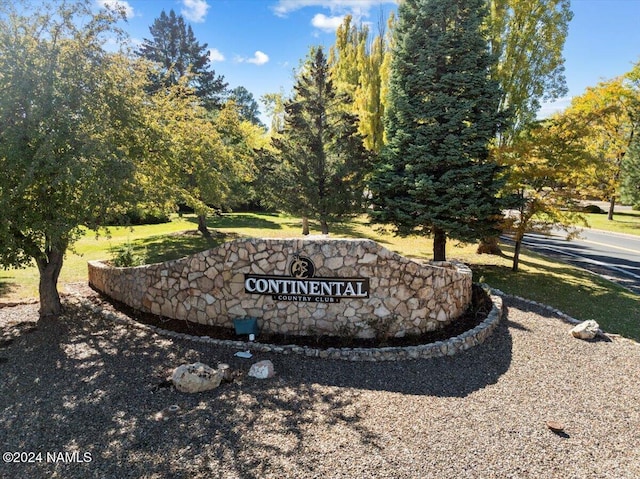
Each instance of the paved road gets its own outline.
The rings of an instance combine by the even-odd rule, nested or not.
[[[548,255],[599,274],[611,280],[619,283],[636,293],[640,294],[640,237],[585,229],[578,239],[567,241],[560,232],[549,237],[536,234],[526,234],[523,244],[528,249]]]

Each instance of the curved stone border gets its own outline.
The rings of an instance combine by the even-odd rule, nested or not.
[[[518,296],[505,293],[495,288],[491,288],[492,293],[501,297],[509,298],[521,301],[534,306],[547,310],[547,311],[556,315],[562,320],[571,324],[578,324],[583,322],[551,306]]]
[[[583,321],[575,318],[551,306],[532,300],[515,295],[505,293],[495,288],[491,288],[491,292],[504,298],[508,298],[520,301],[543,309],[558,316],[564,322],[574,325],[582,323]],[[616,333],[611,333],[604,331],[604,334],[611,339],[617,339],[630,342],[640,347],[640,342],[639,342]]]
[[[254,352],[288,354],[294,354],[311,357],[352,361],[389,361],[409,359],[420,359],[450,356],[483,343],[492,333],[498,325],[502,317],[503,311],[502,297],[490,293],[492,308],[484,321],[474,328],[447,340],[428,344],[413,346],[373,348],[332,348],[322,349],[296,345],[278,345],[250,342],[217,339],[206,336],[197,336],[179,333],[140,323],[119,312],[106,311],[81,297],[75,296],[78,304],[88,310],[101,315],[106,319],[129,325],[167,337],[177,339],[182,339],[241,350],[249,349]]]

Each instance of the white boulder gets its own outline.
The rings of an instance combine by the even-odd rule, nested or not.
[[[255,378],[262,379],[272,378],[275,374],[273,363],[269,360],[264,360],[256,363],[252,365],[249,371],[248,375]]]
[[[593,320],[587,320],[577,325],[571,330],[571,334],[576,338],[587,340],[593,339],[598,335],[602,333],[597,322]]]
[[[172,381],[177,390],[186,393],[195,393],[210,390],[219,386],[224,375],[224,371],[211,368],[208,365],[198,362],[191,364],[187,364],[179,366],[174,370],[172,377]]]

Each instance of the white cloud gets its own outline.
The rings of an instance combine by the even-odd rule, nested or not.
[[[269,56],[263,52],[262,52],[258,50],[254,53],[254,57],[246,60],[248,63],[252,63],[256,65],[261,65],[266,64],[269,60]]]
[[[103,8],[107,8],[111,10],[122,10],[127,18],[132,18],[134,15],[134,10],[132,6],[125,0],[96,0],[96,4]]]
[[[397,4],[399,0],[279,0],[273,9],[276,15],[281,16],[285,16],[289,13],[307,7],[315,7],[328,8],[332,13],[339,12],[348,12],[363,16],[367,16],[370,9],[375,6],[385,4]]]
[[[317,13],[312,19],[311,24],[315,27],[324,31],[331,32],[336,30],[342,23],[344,19],[344,16],[333,16],[329,17],[321,13]]]
[[[223,54],[217,49],[213,48],[209,50],[209,58],[211,62],[221,62],[225,60],[225,58]]]
[[[194,22],[199,23],[204,22],[207,12],[210,7],[205,0],[181,0],[184,7],[181,11],[182,15],[187,19]]]
[[[269,56],[263,52],[259,50],[255,52],[253,57],[249,58],[238,56],[234,57],[234,61],[238,63],[251,63],[257,65],[261,65],[266,64],[269,60]]]

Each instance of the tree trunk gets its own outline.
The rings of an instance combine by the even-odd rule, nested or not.
[[[37,259],[37,263],[40,275],[39,282],[39,287],[40,309],[39,314],[40,318],[59,316],[62,311],[61,300],[57,288],[57,284],[60,272],[63,264],[64,252],[52,249],[47,254],[46,258]]]
[[[502,251],[499,246],[498,241],[498,237],[489,237],[481,239],[480,243],[477,249],[477,254],[501,255]]]
[[[515,243],[513,262],[512,266],[512,270],[513,272],[517,272],[519,267],[519,258],[521,249],[522,241],[522,237],[517,237]]]
[[[608,220],[611,221],[613,220],[615,204],[615,197],[613,194],[610,199],[610,203],[608,213]]]
[[[205,238],[209,239],[211,238],[211,234],[207,226],[207,224],[206,219],[207,219],[206,215],[198,215],[198,230]]]
[[[433,251],[434,261],[446,261],[446,234],[444,230],[438,228],[434,228],[434,238]]]
[[[307,235],[309,235],[309,222],[307,217],[303,217],[302,220],[302,234],[306,236]]]
[[[321,234],[326,235],[330,234],[329,233],[329,229],[327,221],[325,219],[321,219],[320,221],[321,229]]]

